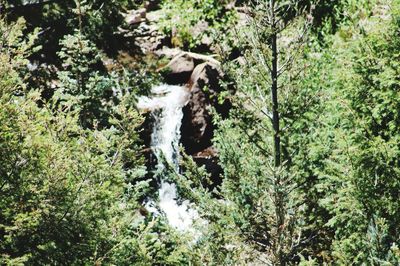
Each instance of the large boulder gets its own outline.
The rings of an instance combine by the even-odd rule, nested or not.
[[[188,81],[195,67],[195,63],[192,57],[185,53],[180,53],[174,57],[162,71],[163,74],[167,83],[176,85],[179,84],[186,84]]]
[[[217,97],[219,92],[221,91],[220,80],[223,75],[218,65],[210,62],[204,62],[204,63],[197,65],[190,78],[188,85],[190,89],[190,98],[188,104],[183,108],[184,116],[181,129],[182,134],[181,141],[185,149],[188,154],[194,154],[206,149],[212,145],[211,139],[212,141],[214,127],[212,123],[211,109],[213,106],[217,108],[218,102]]]
[[[194,71],[196,66],[205,62],[208,62],[214,65],[219,65],[219,63],[214,57],[195,53],[189,52],[185,52],[178,49],[172,49],[164,48],[164,49],[154,52],[160,56],[164,56],[168,58],[172,57],[169,63],[164,67],[160,70],[168,84],[179,85],[188,84],[192,78],[191,77]]]

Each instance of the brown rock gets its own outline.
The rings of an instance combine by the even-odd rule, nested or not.
[[[167,66],[171,71],[171,73],[177,73],[188,72],[192,72],[194,69],[194,63],[193,58],[186,54],[180,54],[171,60],[169,64]]]
[[[197,65],[192,74],[190,78],[189,85],[190,85],[192,90],[197,88],[198,87],[202,90],[206,85],[211,92],[215,92],[220,90],[219,81],[223,74],[222,73],[219,66],[213,62],[204,62],[203,64]]]
[[[126,15],[125,19],[126,23],[130,25],[135,24],[141,23],[141,22],[145,21],[146,13],[146,9],[144,8],[143,8],[136,10],[132,10]]]
[[[171,60],[168,65],[164,68],[163,69],[163,73],[166,80],[168,84],[183,84],[187,83],[195,66],[194,59],[187,54],[185,53],[180,53]]]
[[[178,49],[169,49],[167,48],[156,52],[157,55],[169,57],[174,56],[167,66],[161,69],[167,83],[176,85],[179,84],[184,84],[188,83],[193,71],[197,65],[206,62],[217,66],[221,63],[212,56],[189,52],[185,52]]]
[[[188,85],[190,89],[190,98],[188,104],[183,108],[184,116],[181,130],[182,132],[182,136],[181,141],[185,148],[188,154],[193,154],[205,149],[210,146],[214,128],[210,111],[211,108],[214,103],[211,99],[220,89],[219,84],[219,80],[222,74],[218,66],[209,62],[206,62],[196,66],[190,78]],[[207,92],[204,90],[207,86]]]

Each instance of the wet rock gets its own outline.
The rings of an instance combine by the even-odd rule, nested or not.
[[[218,188],[222,182],[222,177],[223,170],[218,161],[218,152],[212,145],[212,140],[215,128],[212,122],[211,108],[215,108],[223,117],[227,115],[231,107],[230,100],[225,100],[222,104],[218,100],[218,96],[222,89],[220,82],[224,77],[223,73],[218,62],[210,61],[206,61],[196,66],[191,76],[188,84],[190,95],[188,103],[183,109],[183,119],[181,129],[181,142],[185,149],[186,153],[192,156],[197,165],[204,166],[207,171],[210,175],[210,179],[205,186],[211,191]]]
[[[213,136],[213,132],[214,128],[211,122],[211,117],[208,109],[207,111],[206,95],[197,89],[191,93],[191,94],[189,103],[183,108],[183,112],[184,116],[182,125],[181,130],[182,134],[181,141],[182,144],[185,148],[186,153],[191,154],[198,152],[208,147],[212,144],[211,140]]]
[[[144,117],[145,118],[143,123],[140,127],[139,134],[142,141],[143,141],[144,147],[148,148],[150,147],[151,139],[151,135],[153,130],[154,118],[151,114],[150,110],[142,113],[142,114]]]

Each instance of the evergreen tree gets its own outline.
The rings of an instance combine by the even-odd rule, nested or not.
[[[214,200],[213,209],[209,209],[210,203],[199,203],[207,221],[213,221],[212,230],[215,241],[221,244],[217,257],[226,263],[239,258],[274,265],[285,265],[295,261],[309,237],[302,234],[303,220],[301,211],[304,207],[300,186],[303,181],[295,170],[292,151],[298,152],[290,138],[295,123],[307,114],[308,109],[304,109],[304,113],[295,112],[300,105],[310,109],[314,102],[307,93],[313,90],[302,91],[303,87],[298,89],[300,75],[304,72],[304,61],[302,53],[309,24],[312,20],[292,1],[257,1],[249,11],[248,26],[238,30],[238,37],[241,38],[244,56],[227,68],[231,75],[235,75],[237,91],[231,98],[234,106],[229,119],[215,121],[219,128],[214,140],[219,152],[219,158],[224,171],[223,182],[217,194],[220,199]],[[213,201],[210,197],[198,197],[193,200],[202,198],[206,202]],[[256,254],[249,256],[250,251]]]
[[[343,107],[339,109],[341,119],[340,128],[335,130],[336,140],[334,155],[330,159],[330,185],[337,188],[336,192],[326,197],[324,203],[333,215],[328,224],[335,230],[334,254],[339,262],[345,264],[396,265],[399,261],[397,244],[399,240],[398,223],[399,223],[397,194],[399,181],[398,168],[398,124],[398,80],[399,66],[396,52],[399,48],[399,5],[395,0],[387,3],[377,3],[370,8],[372,16],[361,27],[358,20],[354,25],[357,27],[343,27],[340,41],[336,40],[338,69],[335,88],[337,92],[334,99],[336,103],[341,102]],[[345,72],[343,66],[347,66]]]

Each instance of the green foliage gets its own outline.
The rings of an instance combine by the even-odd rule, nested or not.
[[[288,142],[293,133],[291,130],[294,123],[302,119],[304,124],[313,118],[306,117],[314,114],[308,110],[314,106],[313,99],[309,100],[308,93],[318,93],[319,86],[310,89],[299,81],[298,72],[302,72],[304,62],[296,49],[303,50],[303,39],[298,39],[298,33],[304,29],[304,19],[293,19],[291,26],[277,25],[270,26],[268,22],[271,17],[265,18],[269,5],[260,3],[253,10],[254,16],[248,24],[239,31],[238,41],[244,55],[242,59],[233,62],[224,69],[235,78],[236,94],[229,97],[233,105],[229,119],[214,121],[218,128],[214,138],[214,144],[218,150],[219,160],[224,172],[222,184],[216,193],[218,198],[214,199],[206,196],[197,197],[204,216],[211,224],[212,231],[207,236],[211,242],[219,243],[216,248],[221,249],[213,256],[220,264],[241,263],[256,263],[269,265],[282,265],[296,260],[304,242],[308,236],[303,237],[302,230],[305,220],[302,216],[303,196],[298,185],[305,181],[300,178],[298,172],[292,170],[293,164],[293,151],[297,153],[302,143]],[[273,31],[279,32],[279,61],[294,62],[288,70],[281,71],[279,79],[279,94],[280,110],[283,130],[278,133],[286,143],[281,145],[287,152],[282,157],[283,163],[276,166],[273,134],[271,97],[272,83],[271,64],[272,59],[271,36]],[[286,2],[282,2],[281,10],[285,8]],[[302,107],[303,113],[297,112]]]
[[[362,17],[342,27],[348,34],[344,35],[341,28],[333,40],[332,50],[328,51],[332,55],[329,68],[333,75],[329,78],[331,82],[329,96],[326,101],[326,114],[323,118],[326,124],[319,127],[321,136],[326,135],[320,144],[329,143],[329,153],[317,170],[322,178],[316,188],[321,191],[319,205],[323,209],[330,214],[320,217],[335,233],[332,249],[332,257],[341,264],[394,265],[398,263],[391,247],[397,243],[399,238],[396,225],[398,224],[397,205],[394,194],[397,190],[398,176],[397,171],[398,145],[395,131],[397,112],[393,112],[397,107],[396,87],[397,67],[393,60],[395,54],[398,28],[396,3],[392,3],[392,19],[385,11],[388,3],[381,3],[370,10],[374,16],[368,18]]]
[[[400,6],[397,1],[381,0],[306,1],[276,1],[286,11],[278,14],[284,27],[278,29],[279,60],[278,95],[281,127],[282,164],[275,168],[274,147],[270,97],[272,78],[270,68],[272,27],[268,27],[268,1],[237,1],[236,5],[248,5],[249,23],[234,31],[227,30],[235,18],[235,11],[227,8],[228,2],[215,0],[165,1],[161,4],[162,29],[173,37],[172,44],[188,49],[200,49],[204,37],[215,37],[226,56],[222,66],[228,79],[221,82],[235,87],[237,91],[225,90],[216,97],[220,103],[229,100],[232,105],[228,118],[222,118],[214,112],[214,146],[218,151],[218,161],[223,170],[221,185],[210,191],[213,182],[205,167],[198,167],[191,156],[183,158],[183,173],[165,171],[163,178],[176,183],[181,197],[190,200],[200,217],[189,232],[178,232],[169,226],[164,217],[151,215],[142,205],[144,198],[153,197],[154,187],[148,178],[138,129],[144,120],[135,108],[137,96],[146,93],[158,80],[144,70],[138,71],[122,67],[107,57],[105,52],[114,49],[117,27],[123,24],[121,12],[139,5],[137,1],[1,1],[0,8],[7,8],[7,17],[0,20],[0,265],[11,265],[272,265],[398,265],[400,261],[400,205],[398,199],[400,187],[400,94]],[[51,64],[57,73],[37,77],[31,66],[42,59]],[[311,17],[295,16],[314,5],[314,17],[312,31],[305,31],[305,26],[311,26]],[[36,78],[45,80],[39,89],[29,82]],[[38,17],[27,16],[29,28],[21,16],[30,11]],[[202,22],[206,26],[204,31],[194,32]],[[304,31],[310,34],[309,39],[298,38]]]
[[[320,47],[316,38],[303,56],[297,57],[297,63],[302,69],[301,79],[296,79],[299,72],[295,67],[282,77],[281,96],[281,111],[285,130],[282,134],[285,163],[284,175],[285,185],[276,186],[271,164],[272,145],[270,123],[268,117],[268,91],[264,90],[270,80],[261,74],[268,74],[260,54],[269,55],[266,51],[268,44],[258,49],[250,49],[245,55],[247,63],[233,68],[236,84],[240,85],[238,94],[229,97],[234,105],[228,120],[216,120],[219,129],[216,133],[214,143],[218,149],[220,163],[224,170],[222,186],[216,190],[217,200],[200,185],[207,182],[201,171],[192,170],[186,173],[188,181],[178,181],[185,196],[197,204],[202,215],[210,224],[197,248],[207,255],[208,261],[223,264],[258,262],[269,263],[274,253],[268,249],[277,238],[273,228],[276,223],[274,217],[276,202],[274,197],[276,189],[287,189],[284,200],[287,220],[287,232],[282,243],[295,247],[288,263],[297,263],[300,259],[302,265],[338,264],[398,265],[398,206],[397,202],[398,182],[398,81],[398,5],[392,2],[390,10],[385,2],[375,6],[368,5],[347,17],[335,36],[324,39],[331,48]],[[354,9],[360,2],[344,3],[349,11]],[[246,34],[249,45],[253,45],[251,32],[247,29]],[[292,36],[289,28],[283,35]],[[292,239],[300,234],[299,243]],[[206,253],[211,248],[216,253]],[[189,170],[196,167],[188,165]]]
[[[57,73],[58,77],[57,91],[55,93],[56,100],[61,104],[80,112],[80,120],[83,126],[88,128],[99,127],[109,127],[111,118],[119,115],[116,111],[119,104],[134,104],[134,99],[135,95],[144,93],[149,91],[151,85],[157,81],[154,75],[143,76],[147,72],[141,73],[125,69],[110,72],[106,71],[103,65],[102,60],[105,56],[88,40],[78,32],[73,35],[66,35],[61,42],[61,50],[57,53],[62,61],[63,70]]]
[[[365,250],[364,255],[355,257],[354,261],[364,261],[368,259],[371,264],[378,265],[387,260],[391,246],[399,240],[399,234],[397,226],[399,222],[397,198],[397,192],[399,188],[399,176],[398,167],[399,150],[398,127],[399,123],[397,110],[399,106],[398,97],[398,77],[399,69],[397,52],[400,47],[398,40],[398,4],[393,3],[392,19],[386,19],[382,13],[383,18],[377,18],[372,25],[366,25],[358,43],[358,47],[354,51],[353,70],[351,80],[346,80],[347,89],[346,93],[349,103],[351,126],[357,129],[350,136],[352,155],[350,159],[352,166],[352,174],[349,180],[354,188],[350,195],[357,202],[362,215],[352,217],[347,223],[357,222],[358,226],[342,235],[340,242],[344,259],[349,259],[348,254],[354,253],[353,248]],[[347,239],[358,235],[357,240],[350,245]],[[380,12],[377,6],[375,12]]]
[[[73,99],[61,99],[57,96],[45,103],[38,91],[27,87],[24,82],[24,72],[27,62],[26,57],[32,49],[34,37],[23,38],[23,19],[14,24],[7,24],[1,19],[1,28],[0,79],[1,86],[0,103],[0,154],[2,158],[0,165],[0,263],[7,265],[51,265],[56,264],[79,265],[106,263],[106,264],[147,265],[152,264],[154,260],[163,265],[180,264],[185,256],[186,249],[180,244],[183,240],[167,227],[163,221],[149,221],[140,211],[141,207],[140,200],[148,193],[149,185],[144,177],[146,173],[143,160],[139,153],[140,145],[137,128],[143,120],[134,108],[129,105],[130,96],[121,97],[121,104],[114,106],[113,126],[107,129],[86,129],[80,125],[80,108],[72,108]],[[77,76],[88,82],[87,67],[85,55],[92,51],[85,46],[81,51],[82,61],[68,54],[74,50],[63,51],[70,68],[66,76],[71,80]],[[64,87],[71,96],[86,96],[82,87]],[[77,40],[70,36],[72,44]]]
[[[78,32],[73,35],[66,35],[61,42],[62,49],[58,54],[63,62],[64,70],[57,73],[60,81],[59,89],[56,96],[61,100],[72,101],[74,106],[81,109],[80,113],[82,124],[86,127],[93,127],[95,124],[106,125],[111,111],[112,104],[114,80],[105,73],[101,73],[98,71],[93,71],[94,65],[101,64],[99,51],[87,40]],[[72,96],[74,99],[67,99]]]
[[[234,17],[234,12],[225,9],[229,1],[221,0],[192,0],[188,1],[182,0],[175,0],[171,1],[162,1],[163,20],[161,22],[161,27],[165,33],[171,36],[173,46],[182,47],[188,49],[194,49],[201,44],[203,39],[208,38],[215,38],[216,33],[220,33],[226,31],[233,25]]]
[[[12,6],[7,9],[11,18],[22,16],[26,18],[30,25],[44,29],[43,33],[39,38],[44,44],[45,51],[50,54],[45,56],[53,56],[54,48],[57,48],[59,40],[66,34],[73,34],[76,29],[80,29],[84,35],[99,47],[109,52],[115,52],[115,49],[118,45],[118,39],[115,33],[118,27],[124,24],[122,12],[137,7],[138,5],[137,1],[131,0],[106,1],[92,0],[56,1],[28,1],[10,0],[5,7]]]

